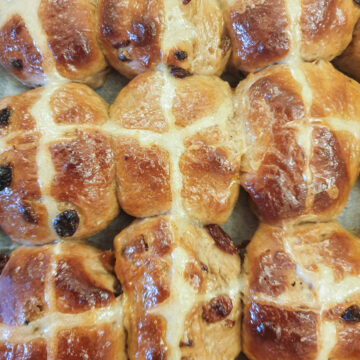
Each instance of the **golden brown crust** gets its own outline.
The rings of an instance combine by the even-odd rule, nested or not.
[[[126,360],[121,310],[122,299],[115,299],[115,288],[116,280],[111,267],[108,271],[102,264],[100,251],[79,243],[66,242],[35,248],[21,247],[14,251],[0,276],[0,329],[0,359],[21,359],[44,360],[51,357],[64,360],[84,358],[93,359]]]
[[[204,229],[196,228],[180,219],[162,216],[136,222],[119,234],[115,240],[116,262],[116,273],[123,285],[124,293],[128,298],[127,328],[129,339],[129,358],[147,359],[146,354],[150,354],[155,358],[163,359],[172,356],[188,358],[227,359],[236,357],[239,350],[240,326],[240,306],[238,294],[240,290],[238,280],[240,264],[237,254],[227,254],[218,249],[214,241]],[[221,276],[217,271],[220,265],[222,272]]]
[[[279,61],[288,55],[290,48],[290,40],[287,32],[289,20],[286,11],[286,0],[264,1],[246,1],[242,0],[233,2],[225,12],[226,25],[231,38],[233,50],[231,60],[231,64],[235,67],[244,71],[253,71]]]
[[[232,51],[231,66],[246,72],[252,72],[281,61],[292,62],[296,59],[308,61],[319,60],[331,60],[342,52],[350,42],[354,26],[360,15],[360,9],[354,0],[298,0],[294,2],[287,0],[258,0],[254,1],[246,0],[222,0],[226,25],[232,41]]]
[[[110,140],[99,127],[107,120],[107,104],[91,90],[84,85],[74,84],[65,84],[32,91],[13,97],[1,99],[0,108],[4,113],[0,130],[0,140],[4,150],[0,155],[0,164],[2,171],[0,198],[0,225],[15,241],[37,244],[46,243],[60,237],[72,237],[80,238],[92,235],[106,227],[119,211],[115,195],[115,168]]]
[[[129,83],[120,93],[110,110],[110,122],[105,125],[113,135],[118,183],[118,197],[122,208],[130,214],[139,217],[162,214],[168,211],[184,212],[206,224],[213,223],[221,224],[226,222],[236,202],[238,191],[239,162],[242,150],[242,146],[231,137],[239,129],[232,120],[232,105],[230,88],[226,83],[216,77],[194,76],[178,79],[165,72],[151,72],[139,76]]]
[[[97,360],[111,360],[119,358],[119,354],[117,352],[117,347],[116,343],[118,340],[116,337],[116,332],[112,331],[112,327],[110,324],[68,329],[59,331],[56,335],[57,341],[57,355],[56,359],[61,360],[75,360],[83,358]]]
[[[12,174],[11,186],[0,191],[0,221],[2,229],[14,239],[12,240],[21,242],[26,241],[36,244],[37,243],[49,242],[53,239],[51,231],[48,227],[48,216],[47,211],[41,200],[41,190],[39,186],[38,180],[36,157],[39,150],[39,134],[34,133],[23,136],[20,135],[12,138],[10,143],[16,151],[10,149],[0,154],[1,166],[10,166]]]
[[[251,359],[288,360],[315,360],[317,349],[317,327],[318,317],[315,313],[308,311],[302,311],[288,310],[255,302],[253,302],[249,305],[246,304],[243,330],[244,338],[244,351]]]
[[[42,66],[43,60],[42,54],[34,44],[25,23],[19,15],[13,15],[6,23],[1,26],[0,33],[0,63],[7,71],[11,72],[22,81],[27,84],[39,85],[44,83],[45,79],[44,71]]]
[[[236,202],[238,194],[237,178],[239,169],[233,158],[233,155],[226,146],[218,146],[220,140],[223,135],[219,129],[215,128],[211,128],[185,140],[185,146],[186,149],[180,160],[180,169],[183,175],[183,187],[182,194],[185,209],[191,214],[197,214],[197,218],[204,223],[213,223],[224,224],[229,217]]]
[[[0,320],[2,324],[14,326],[17,325],[24,325],[43,316],[44,312],[48,312],[48,306],[45,295],[45,283],[46,275],[50,270],[50,265],[51,257],[49,253],[46,249],[31,249],[19,248],[14,254],[5,267],[0,278],[0,291],[1,295],[0,314]]]
[[[99,37],[105,54],[112,66],[126,76],[131,78],[140,73],[153,69],[160,63],[179,67],[193,74],[220,75],[224,69],[230,52],[228,39],[225,34],[222,14],[219,6],[215,0],[201,1],[193,1],[185,3],[175,0],[152,0],[145,3],[139,0],[129,2],[125,1],[101,0],[98,7],[98,27]]]
[[[129,2],[110,0],[100,0],[98,5],[99,33],[99,37],[103,47],[104,52],[111,65],[127,77],[133,77],[154,67],[160,61],[160,34],[162,25],[161,16],[163,9],[161,0],[152,0],[147,2],[137,1],[139,0]]]
[[[360,250],[359,239],[347,232],[337,223],[306,224],[283,229],[262,224],[247,249],[247,255],[244,268],[244,279],[250,287],[245,291],[244,304],[243,343],[245,352],[250,359],[313,359],[324,358],[353,360],[359,357],[360,351],[358,346],[360,315],[359,278],[360,270],[359,266]]]
[[[95,31],[95,6],[92,1],[86,0],[69,1],[67,0],[42,0],[39,9],[39,19],[46,35],[49,47],[54,57],[58,72],[64,77],[69,79],[82,81],[95,74],[102,71],[106,66],[104,58],[97,43]]]
[[[242,184],[250,194],[256,206],[256,211],[263,221],[273,224],[311,220],[325,220],[334,219],[344,207],[350,191],[358,175],[359,133],[358,118],[360,110],[355,99],[360,95],[359,86],[326,63],[322,63],[295,65],[296,69],[286,65],[276,66],[258,73],[241,82],[236,91],[235,103],[236,115],[242,123],[248,150],[242,161]]]
[[[128,213],[134,216],[143,217],[151,216],[164,213],[170,210],[172,197],[171,193],[170,182],[169,154],[161,148],[155,145],[144,147],[140,146],[138,142],[130,138],[121,137],[117,137],[113,139],[114,147],[114,152],[116,160],[116,166],[117,170],[116,174],[118,190],[118,197],[121,208]]]
[[[54,122],[57,124],[87,124],[102,125],[107,120],[108,114],[108,104],[100,97],[95,97],[93,92],[91,89],[84,85],[69,83],[53,93],[50,101],[50,105],[54,115]]]
[[[51,154],[55,172],[54,180],[51,186],[51,195],[59,202],[64,204],[59,207],[69,208],[69,205],[76,208],[81,219],[82,224],[76,232],[76,237],[81,238],[98,232],[100,228],[105,228],[114,217],[117,206],[114,197],[114,168],[112,150],[108,138],[99,131],[79,132],[75,136],[75,137],[63,142],[58,142],[50,145],[49,148]]]
[[[4,4],[0,24],[0,62],[8,71],[12,73],[21,81],[30,86],[40,86],[61,76],[66,79],[84,82],[94,87],[101,86],[104,82],[106,62],[97,41],[95,26],[95,10],[96,2],[89,0],[40,0],[30,6],[26,3],[13,3],[9,5]]]
[[[300,22],[301,34],[302,34],[301,53],[302,57],[307,61],[317,60],[322,59],[327,60],[331,60],[342,52],[351,41],[352,33],[356,22],[359,18],[360,14],[360,8],[354,0],[328,0],[324,1],[302,0],[302,10]]]
[[[28,360],[47,360],[47,351],[45,342],[41,339],[32,341],[28,342],[25,342],[21,344],[14,344],[7,342],[6,343],[0,342],[0,360],[17,360],[26,358]]]

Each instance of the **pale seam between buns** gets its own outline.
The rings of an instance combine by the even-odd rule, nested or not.
[[[18,15],[22,18],[35,46],[37,47],[42,57],[44,74],[48,83],[60,81],[64,79],[57,71],[55,61],[49,49],[46,35],[39,23],[41,23],[38,15],[38,11],[41,1],[42,0],[27,0],[29,1],[16,0],[8,1],[4,0],[0,0],[0,8],[2,9],[0,13],[0,27],[14,15]],[[7,3],[2,5],[1,3]]]

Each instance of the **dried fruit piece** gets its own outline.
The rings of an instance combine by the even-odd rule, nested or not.
[[[360,307],[356,305],[352,305],[344,311],[341,317],[343,318],[343,320],[351,322],[360,322]]]
[[[186,59],[187,57],[187,53],[185,51],[179,50],[181,51],[177,51],[175,54],[176,59],[180,61],[182,61]]]
[[[2,191],[6,188],[10,186],[12,181],[12,169],[9,163],[8,165],[4,165],[0,166],[0,191]]]
[[[65,210],[65,211],[59,214],[55,219],[53,223],[55,232],[61,237],[68,237],[73,236],[77,229],[80,221],[77,211],[73,210]]]
[[[212,323],[220,321],[224,319],[231,313],[233,306],[232,302],[229,296],[225,295],[221,295],[215,298],[214,298],[207,304],[203,306],[202,318],[209,323]]]
[[[1,110],[0,111],[0,127],[5,126],[7,126],[9,123],[9,121],[11,113],[10,107],[9,109],[8,107]]]
[[[237,249],[231,238],[220,226],[213,224],[211,225],[207,225],[206,227],[209,233],[214,240],[216,245],[216,246],[225,252],[231,254],[236,254],[237,250]]]
[[[174,77],[179,78],[184,78],[192,75],[191,73],[184,69],[180,67],[176,66],[171,66],[171,68],[170,72]]]

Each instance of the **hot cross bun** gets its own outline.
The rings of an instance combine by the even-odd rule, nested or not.
[[[221,10],[216,0],[153,0],[149,1],[135,0],[99,0],[98,11],[99,22],[98,26],[99,36],[104,52],[111,65],[124,75],[131,78],[140,73],[154,69],[160,62],[177,69],[195,74],[220,75],[224,69],[230,54],[230,41],[225,32],[225,28]]]
[[[94,87],[101,86],[104,82],[106,62],[98,44],[96,37],[95,15],[97,0],[34,0],[30,1],[16,0],[0,0],[0,64],[24,83],[31,86],[39,86],[52,81],[63,78],[75,81],[85,82]]]
[[[125,349],[125,332],[123,328],[123,300],[121,296],[121,287],[113,273],[110,254],[103,253],[91,247],[70,241],[41,247],[21,247],[14,251],[1,273],[0,278],[0,358],[15,360],[73,360],[77,359],[106,360],[127,360]]]
[[[282,224],[287,222],[324,221],[335,219],[344,208],[350,191],[359,175],[360,147],[360,108],[358,100],[360,93],[360,85],[334,69],[329,63],[320,62],[315,64],[305,63],[274,66],[250,76],[239,84],[235,97],[235,112],[243,127],[246,151],[241,163],[241,184],[251,196],[257,213],[262,221],[273,224]]]
[[[231,65],[246,72],[252,72],[281,61],[292,61],[301,59],[306,61],[321,60],[331,60],[345,49],[351,41],[353,28],[360,15],[360,7],[355,0],[229,0],[221,0],[223,5],[225,20],[232,43]]]
[[[306,224],[291,228],[282,229],[268,225],[261,225],[247,249],[243,275],[248,284],[244,299],[243,346],[245,352],[251,360],[322,360],[359,359],[360,353],[360,240],[344,230],[339,224],[333,223]]]
[[[59,238],[81,238],[89,236],[105,228],[118,213],[118,208],[115,192],[115,171],[110,141],[100,127],[108,118],[107,104],[98,95],[85,85],[67,83],[50,85],[44,88],[29,91],[17,96],[3,98],[0,102],[0,224],[3,229],[14,241],[36,244],[46,243]]]
[[[239,166],[241,150],[241,143],[236,135],[240,128],[234,122],[233,114],[232,95],[228,84],[216,77],[194,76],[178,78],[165,71],[143,73],[137,77],[122,90],[110,110],[110,121],[105,126],[106,130],[112,134],[116,165],[118,196],[121,207],[130,214],[137,217],[153,216],[170,211],[177,214],[194,218],[205,224],[213,223],[224,224],[231,213],[237,199],[239,184]]]
[[[168,216],[163,216],[143,220],[139,220],[119,234],[114,243],[115,247],[116,263],[115,269],[127,298],[124,312],[128,317],[126,321],[128,325],[128,354],[130,359],[198,359],[221,360],[234,359],[240,351],[240,293],[241,289],[240,274],[240,260],[235,246],[228,235],[215,225],[209,226],[205,229],[190,225],[185,219]]]

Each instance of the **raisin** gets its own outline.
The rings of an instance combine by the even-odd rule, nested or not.
[[[175,54],[176,59],[180,61],[182,61],[186,59],[187,57],[187,53],[184,51],[177,51]]]
[[[184,5],[186,5],[190,3],[192,1],[190,0],[184,0],[182,1]]]
[[[216,245],[216,246],[225,252],[231,254],[235,254],[237,253],[237,249],[231,238],[220,226],[216,225],[212,224],[214,225],[207,225],[206,227],[209,233],[214,240]]]
[[[117,280],[115,281],[114,290],[114,296],[116,297],[120,296],[123,292],[122,286],[120,282]]]
[[[353,305],[351,306],[345,310],[341,316],[343,319],[344,320],[350,322],[360,322],[360,307],[356,305]]]
[[[14,59],[16,60],[12,60],[11,63],[12,66],[17,69],[21,69],[23,68],[23,64],[22,60],[18,59]]]
[[[61,237],[69,237],[73,235],[76,231],[78,227],[79,223],[79,217],[76,210],[66,210],[58,215],[55,219],[53,223],[55,232]]]
[[[10,186],[12,181],[12,169],[9,163],[8,165],[4,165],[0,166],[0,191],[2,191],[6,188]]]
[[[9,260],[9,256],[5,254],[0,254],[0,274],[1,274],[6,265]]]
[[[203,306],[202,318],[209,323],[214,323],[220,321],[224,319],[231,313],[233,306],[231,299],[226,295],[221,295],[215,298],[214,298],[207,304]]]
[[[171,66],[171,68],[170,72],[174,77],[179,78],[184,78],[192,75],[191,73],[184,69],[180,67],[176,66]]]
[[[360,5],[360,0],[354,0],[354,2],[358,5]]]
[[[21,209],[21,213],[24,220],[29,223],[34,224],[38,224],[38,220],[39,220],[36,214],[33,210],[31,206],[27,204],[22,204]]]
[[[1,110],[0,111],[0,127],[7,126],[9,123],[9,121],[11,113],[10,107],[9,109],[8,107]]]

